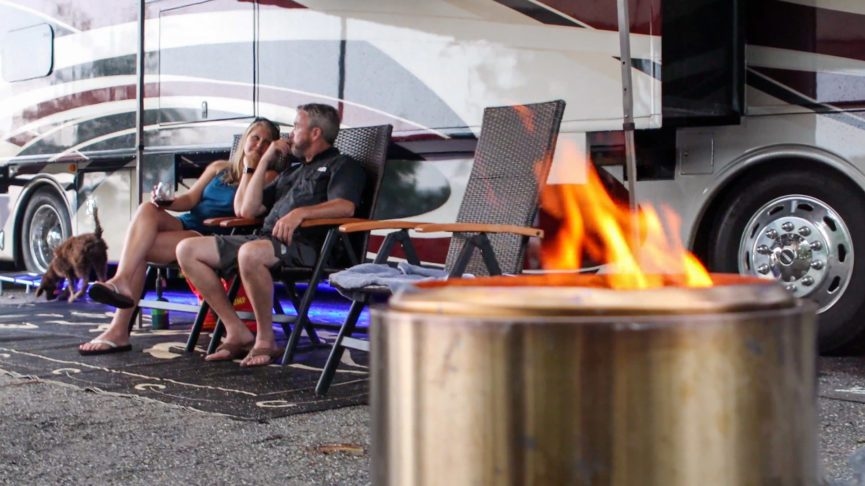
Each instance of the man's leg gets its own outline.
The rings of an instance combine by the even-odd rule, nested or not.
[[[281,351],[277,348],[272,326],[273,296],[273,289],[274,285],[270,270],[279,261],[275,255],[273,245],[269,238],[245,243],[238,252],[238,267],[240,276],[256,317],[257,330],[254,347],[248,356],[241,361],[241,366],[258,366],[267,365],[273,360],[272,356]]]
[[[187,279],[192,282],[213,310],[219,317],[225,326],[226,335],[222,342],[224,346],[204,358],[209,361],[234,359],[243,350],[251,346],[255,339],[253,335],[238,316],[232,304],[229,300],[217,272],[225,258],[220,252],[214,237],[197,237],[184,240],[178,245],[176,254],[178,262]],[[226,252],[231,248],[224,248]]]

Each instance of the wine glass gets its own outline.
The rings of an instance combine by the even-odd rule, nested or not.
[[[154,189],[154,201],[158,206],[165,207],[170,206],[174,199],[174,194],[173,185],[165,182],[159,182],[157,186]]]

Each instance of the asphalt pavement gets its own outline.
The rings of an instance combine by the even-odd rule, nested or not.
[[[369,484],[369,415],[367,407],[352,407],[285,417],[265,423],[238,420],[133,397],[100,394],[61,384],[0,374],[0,435],[4,443],[0,450],[0,484],[116,484],[135,485],[172,484],[221,484],[358,485]]]

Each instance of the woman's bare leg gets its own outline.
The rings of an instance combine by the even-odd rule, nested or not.
[[[166,239],[159,236],[171,232],[182,232],[196,235],[197,233],[184,231],[181,223],[178,219],[149,202],[145,202],[140,205],[133,218],[128,229],[115,275],[106,282],[115,286],[120,293],[136,299],[140,294],[143,283],[139,285],[132,283],[143,276],[147,260],[161,263],[168,263],[175,260],[174,251],[179,240],[175,238]],[[139,287],[137,293],[133,287]]]
[[[199,236],[195,231],[167,231],[153,235],[151,248],[146,251],[141,263],[135,267],[128,267],[125,286],[121,287],[121,283],[115,283],[119,291],[137,300],[142,294],[145,282],[146,266],[146,261],[165,262],[170,262],[174,260],[174,252],[179,242],[190,237]],[[132,307],[127,309],[116,309],[108,328],[96,338],[109,341],[119,346],[129,344],[129,321],[136,307]],[[78,346],[82,351],[89,351],[106,348],[106,344],[88,342]]]

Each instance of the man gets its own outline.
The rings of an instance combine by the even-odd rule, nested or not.
[[[273,142],[255,169],[246,170],[235,197],[235,209],[239,216],[250,218],[258,217],[267,212],[262,228],[257,235],[214,236],[185,239],[177,248],[177,259],[187,278],[192,282],[225,325],[227,335],[215,352],[205,357],[208,361],[231,360],[244,356],[240,366],[250,367],[270,364],[282,351],[277,347],[272,327],[273,283],[270,269],[279,264],[313,266],[323,240],[321,229],[299,229],[300,224],[306,219],[351,217],[359,203],[365,181],[365,174],[359,163],[340,153],[333,145],[339,129],[339,115],[333,107],[320,104],[299,105],[290,142],[279,140]],[[219,277],[232,271],[236,266],[253,309],[257,323],[257,333],[254,337],[241,320],[228,300]],[[284,171],[275,181],[265,187],[265,174],[269,165],[288,150],[303,163],[298,168]]]

